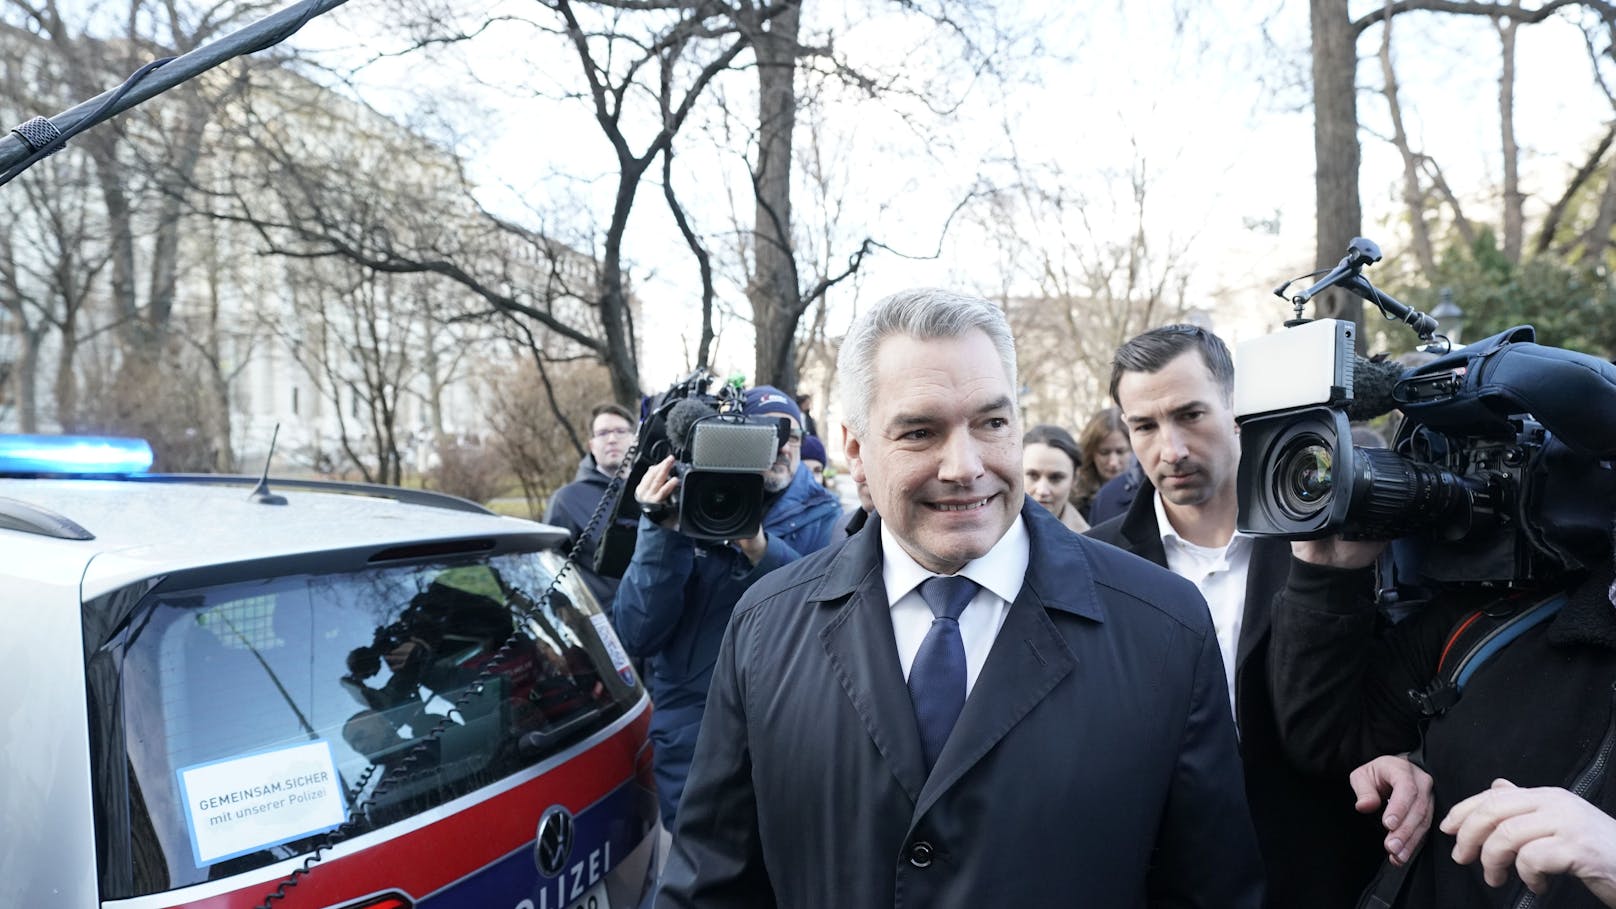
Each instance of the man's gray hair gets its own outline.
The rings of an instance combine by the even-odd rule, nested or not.
[[[870,408],[876,389],[876,356],[882,340],[893,335],[905,335],[923,340],[959,337],[976,328],[986,334],[999,354],[1011,391],[1012,403],[1017,395],[1017,369],[1014,339],[1003,310],[988,300],[933,288],[921,288],[902,291],[883,298],[857,318],[840,346],[837,367],[844,421],[860,439],[867,434]]]

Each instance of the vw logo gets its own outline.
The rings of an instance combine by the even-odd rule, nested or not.
[[[536,830],[535,857],[537,868],[544,877],[556,877],[564,871],[570,858],[574,843],[574,817],[567,809],[558,804],[547,809],[541,817]]]

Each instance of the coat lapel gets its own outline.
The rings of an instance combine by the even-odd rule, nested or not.
[[[1237,673],[1268,632],[1273,600],[1287,579],[1290,562],[1290,547],[1288,541],[1275,539],[1253,538],[1248,573],[1242,630],[1236,653],[1236,667]]]
[[[1098,621],[1101,616],[1091,568],[1080,544],[1048,512],[1028,498],[1024,513],[1031,549],[1027,577],[1009,610],[957,723],[924,785],[913,818],[918,821],[943,793],[953,786],[1079,665],[1076,658],[1047,612],[1051,610],[1069,612]]]
[[[1289,543],[1282,540],[1257,538],[1253,540],[1248,571],[1241,635],[1236,648],[1236,681],[1238,686],[1242,668],[1270,628],[1271,602],[1284,584],[1288,573],[1290,554]],[[1140,490],[1124,519],[1120,532],[1127,550],[1164,568],[1168,567],[1154,506],[1154,489],[1147,482]]]
[[[883,581],[878,518],[872,515],[863,528],[850,538],[809,600],[838,607],[819,635],[835,675],[869,735],[902,789],[913,800],[918,800],[927,775],[913,709],[897,653],[891,615]]]

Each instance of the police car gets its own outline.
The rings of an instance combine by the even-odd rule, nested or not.
[[[139,440],[0,437],[0,719],[6,783],[0,787],[0,902],[15,906],[245,909],[249,907],[616,909],[637,905],[654,879],[659,828],[648,738],[650,702],[603,614],[553,549],[566,535],[553,527],[499,516],[452,496],[357,484],[237,478],[147,475],[151,450]]]

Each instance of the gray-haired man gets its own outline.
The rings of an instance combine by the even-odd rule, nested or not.
[[[1194,586],[1161,569],[1070,533],[1023,492],[1014,344],[1002,312],[984,300],[924,289],[887,297],[861,316],[844,341],[837,368],[844,395],[844,445],[855,480],[866,481],[876,507],[864,531],[764,578],[740,601],[720,652],[659,906],[892,906],[1083,905],[1257,907],[1263,890],[1215,635]]]

